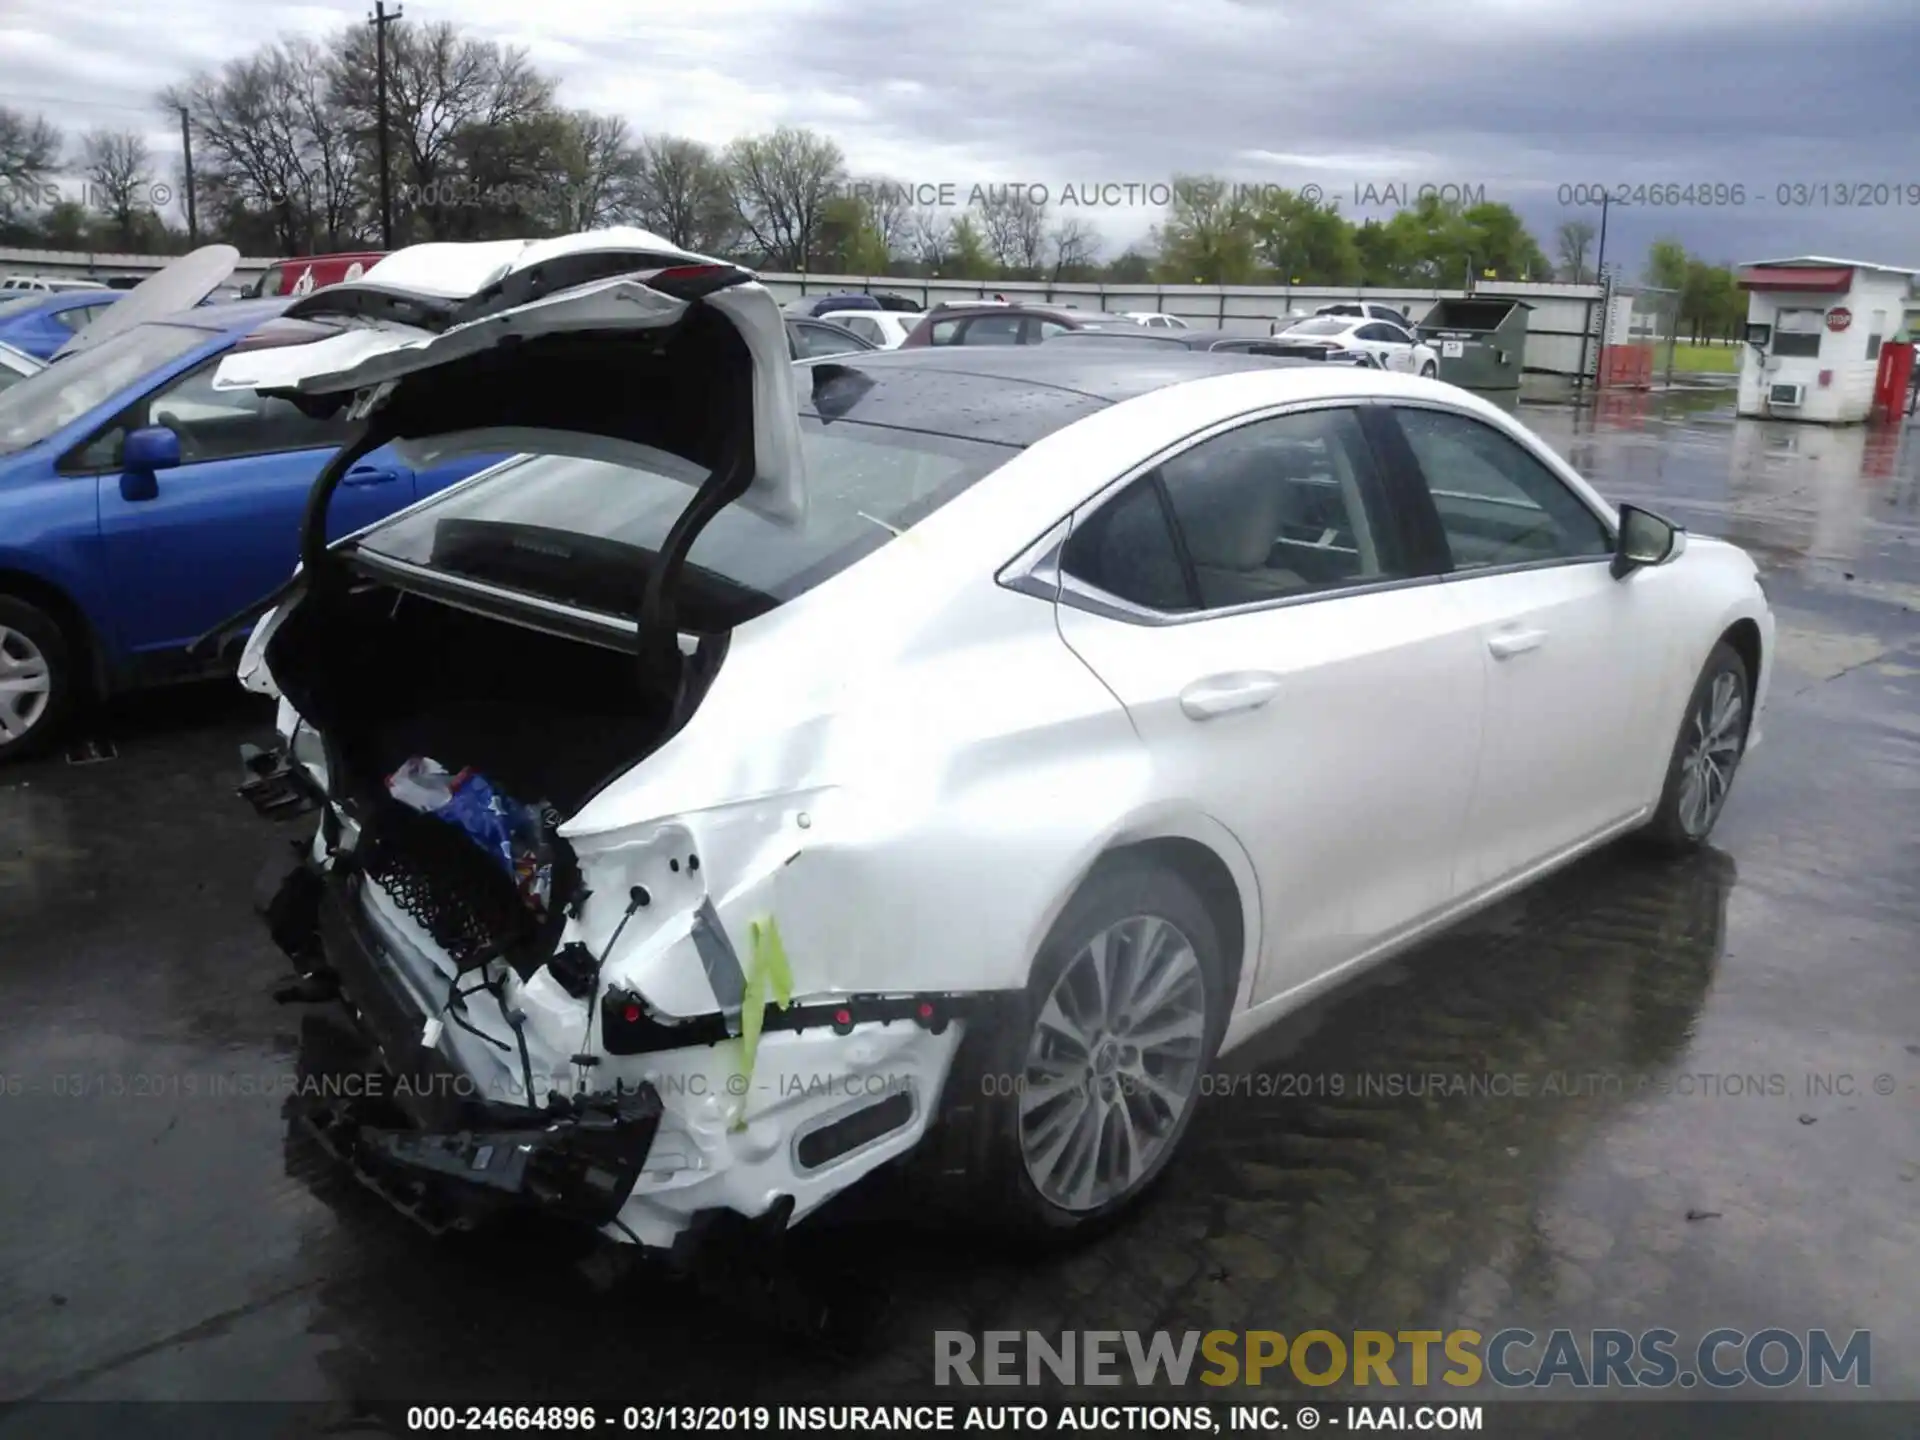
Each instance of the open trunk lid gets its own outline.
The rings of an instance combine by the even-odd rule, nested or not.
[[[220,363],[214,387],[284,395],[322,411],[349,404],[403,450],[426,445],[439,456],[524,450],[617,462],[664,450],[711,472],[730,471],[717,498],[789,524],[803,517],[805,500],[797,399],[783,319],[773,298],[748,270],[682,250],[645,230],[620,228],[537,241],[422,244],[392,252],[355,281],[328,287],[298,300],[258,337],[243,341]],[[307,343],[287,344],[285,330],[302,322],[317,322]]]

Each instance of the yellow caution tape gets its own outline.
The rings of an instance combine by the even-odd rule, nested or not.
[[[785,1009],[790,1004],[793,986],[791,971],[775,921],[770,915],[765,921],[755,920],[749,926],[751,951],[749,968],[745,978],[741,1018],[741,1095],[749,1093],[766,1006],[771,1003]],[[744,1104],[733,1128],[744,1128],[745,1108]]]

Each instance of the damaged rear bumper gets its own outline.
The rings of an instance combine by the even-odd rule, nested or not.
[[[931,1126],[967,1021],[926,1015],[927,1002],[870,997],[772,1012],[749,1073],[742,1073],[738,1039],[694,1022],[673,1038],[611,1033],[629,998],[616,987],[579,1010],[599,1035],[573,1038],[571,1063],[529,1026],[534,1059],[504,1054],[499,1010],[477,996],[470,1025],[433,1025],[421,1003],[415,956],[371,880],[337,872],[310,856],[287,872],[264,910],[271,933],[304,977],[287,998],[341,1002],[360,1042],[370,1049],[406,1117],[403,1126],[325,1105],[307,1117],[318,1138],[388,1200],[432,1229],[465,1228],[503,1209],[533,1209],[595,1227],[608,1237],[679,1250],[726,1217],[784,1229],[877,1168],[915,1149]],[[585,1095],[564,1093],[589,1076],[596,1089]]]
[[[502,1210],[532,1210],[597,1228],[613,1224],[631,1196],[661,1121],[660,1096],[646,1083],[537,1107],[481,1095],[471,1078],[422,1038],[428,1018],[380,962],[346,886],[306,860],[291,867],[265,907],[270,931],[304,976],[292,998],[339,1001],[358,1035],[378,1059],[384,1082],[370,1104],[363,1089],[347,1104],[324,1099],[303,1109],[310,1131],[375,1191],[431,1230],[467,1228]]]

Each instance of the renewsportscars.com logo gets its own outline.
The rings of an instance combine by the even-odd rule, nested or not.
[[[934,1332],[936,1386],[1094,1385],[1255,1385],[1288,1379],[1309,1386],[1475,1386],[1484,1380],[1506,1389],[1733,1388],[1871,1384],[1871,1332],[1854,1330],[1841,1345],[1825,1330],[1793,1331],[1773,1326],[1750,1333],[1730,1328],[1711,1329],[1688,1346],[1674,1330],[1556,1329],[1542,1335],[1518,1327],[1484,1335],[1476,1330],[1305,1331],[1290,1337],[1278,1331],[1065,1331],[1052,1336],[1033,1331]]]

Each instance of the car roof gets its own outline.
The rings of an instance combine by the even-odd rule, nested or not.
[[[1288,367],[1287,361],[1232,352],[1211,353],[1170,346],[1147,352],[1131,346],[1043,346],[927,348],[864,352],[803,363],[798,372],[803,385],[802,413],[827,421],[849,420],[1023,447],[1115,403],[1181,383],[1217,375]],[[1327,368],[1314,361],[1297,361],[1298,366],[1316,371]]]

